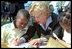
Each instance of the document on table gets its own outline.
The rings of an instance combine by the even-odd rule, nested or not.
[[[27,43],[23,43],[18,46],[14,46],[13,44],[8,46],[11,48],[29,48],[33,47],[29,44]]]

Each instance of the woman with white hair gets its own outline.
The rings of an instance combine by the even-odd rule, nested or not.
[[[52,14],[51,13],[51,12],[48,6],[45,2],[46,1],[36,1],[35,3],[35,0],[33,4],[32,2],[32,6],[29,12],[33,17],[34,17],[35,21],[33,24],[32,29],[29,29],[29,33],[25,34],[27,35],[23,37],[27,37],[27,39],[28,39],[34,36],[34,35],[36,32],[39,38],[35,39],[30,41],[29,44],[34,45],[36,45],[38,48],[39,44],[40,44],[48,40],[49,36],[53,33],[52,32],[56,33],[56,34],[61,40],[62,35],[59,35],[62,33],[58,30],[61,30],[61,28],[58,23],[57,18],[59,16]],[[31,32],[31,30],[32,30],[32,31]],[[31,33],[31,34],[30,35],[30,33]]]

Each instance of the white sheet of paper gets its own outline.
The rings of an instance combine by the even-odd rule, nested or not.
[[[30,44],[26,43],[23,43],[18,46],[10,45],[8,46],[11,48],[26,48],[30,47]]]

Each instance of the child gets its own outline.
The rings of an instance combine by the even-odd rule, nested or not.
[[[63,39],[66,43],[71,44],[71,13],[67,12],[65,12],[61,14],[60,17],[60,18],[59,22],[61,26],[64,30],[64,34]]]
[[[23,42],[26,42],[24,38],[23,39],[22,35],[26,34],[26,33],[28,29],[28,23],[30,16],[27,10],[21,9],[20,9],[17,14],[15,21],[14,21],[11,23],[6,24],[1,27],[1,41],[2,43],[6,43],[16,45],[18,45]]]

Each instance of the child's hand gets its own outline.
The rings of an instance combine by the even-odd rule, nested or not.
[[[24,40],[20,38],[16,38],[13,40],[13,44],[17,46],[22,43],[24,42]]]
[[[18,46],[19,44],[19,40],[20,39],[16,38],[14,39],[13,39],[12,43],[14,44],[12,45]]]

